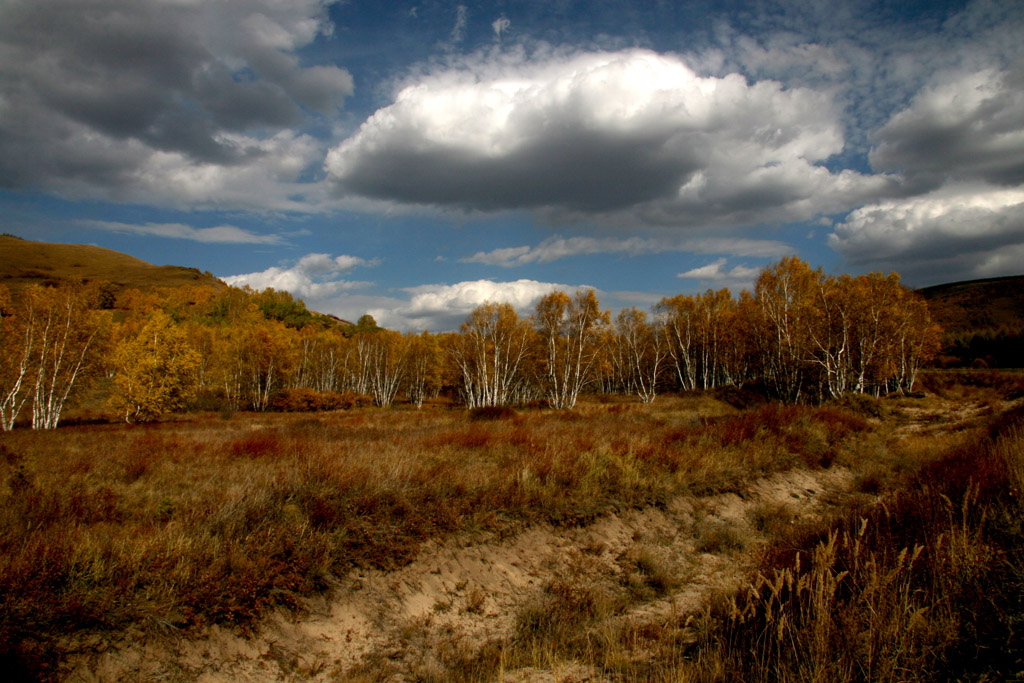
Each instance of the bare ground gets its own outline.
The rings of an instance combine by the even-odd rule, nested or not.
[[[741,497],[733,493],[701,498],[683,495],[664,507],[613,513],[581,528],[534,527],[507,539],[462,537],[424,548],[415,561],[398,571],[359,571],[342,578],[329,600],[313,601],[301,619],[282,611],[272,614],[250,638],[222,627],[211,627],[197,637],[128,633],[120,643],[84,642],[66,664],[67,679],[87,681],[162,680],[232,681],[333,680],[357,668],[384,666],[399,680],[439,671],[438,652],[446,648],[473,649],[511,636],[519,611],[537,597],[553,575],[580,582],[629,581],[630,563],[626,561],[639,547],[659,558],[684,578],[677,589],[614,616],[615,620],[654,623],[699,611],[709,592],[738,584],[756,553],[757,544],[735,539],[758,538],[751,530],[753,509],[767,505],[791,511],[795,519],[819,514],[828,501],[851,487],[852,475],[843,468],[816,471],[794,470],[758,481]],[[506,674],[506,680],[598,680],[580,669],[570,672],[523,670]]]

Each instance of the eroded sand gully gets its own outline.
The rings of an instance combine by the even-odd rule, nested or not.
[[[301,619],[278,611],[265,620],[255,635],[246,637],[216,626],[191,639],[129,634],[122,643],[94,643],[66,661],[68,679],[90,681],[156,680],[238,681],[333,680],[357,667],[386,662],[399,681],[410,673],[440,669],[434,660],[436,648],[457,647],[473,651],[488,642],[508,637],[514,630],[517,612],[540,594],[545,583],[558,576],[584,583],[623,574],[623,557],[639,546],[665,559],[682,577],[678,587],[655,599],[637,604],[614,619],[653,623],[699,611],[711,591],[736,585],[756,553],[756,543],[740,548],[708,548],[700,541],[701,532],[719,525],[756,538],[751,519],[755,506],[779,506],[802,518],[820,514],[829,500],[850,489],[853,477],[847,470],[837,467],[820,471],[794,470],[757,481],[741,496],[732,493],[700,498],[684,495],[664,506],[610,514],[580,528],[535,527],[509,538],[460,538],[425,546],[414,562],[397,571],[359,571],[342,578],[330,599],[313,600]],[[508,672],[507,680],[551,680],[552,672]],[[592,678],[578,671],[575,680]]]

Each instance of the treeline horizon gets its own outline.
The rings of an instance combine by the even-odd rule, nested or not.
[[[485,302],[470,313],[457,332],[404,333],[383,329],[367,314],[354,325],[308,311],[303,301],[284,291],[194,286],[122,292],[116,302],[108,283],[31,286],[14,295],[0,285],[0,340],[5,350],[0,368],[0,426],[9,431],[24,412],[36,429],[56,428],[66,403],[95,381],[107,382],[107,410],[128,422],[148,422],[185,409],[328,410],[367,404],[390,408],[400,396],[416,407],[443,392],[469,408],[535,404],[571,410],[582,393],[631,394],[649,403],[661,392],[753,386],[765,396],[787,402],[815,403],[853,393],[910,393],[917,373],[938,352],[941,333],[921,296],[901,284],[898,273],[830,276],[793,256],[764,268],[753,289],[734,297],[728,289],[664,298],[648,311],[629,306],[614,316],[602,309],[593,290],[553,291],[541,299],[531,315],[520,315],[510,304]]]

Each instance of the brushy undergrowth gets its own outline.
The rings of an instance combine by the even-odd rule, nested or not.
[[[1020,494],[1024,449],[1024,434],[1017,425],[992,440],[981,436],[923,467],[911,485],[890,494],[883,503],[855,511],[798,543],[782,544],[768,555],[756,579],[743,593],[719,604],[707,617],[717,625],[701,644],[703,660],[714,665],[696,667],[697,680],[790,681],[892,681],[1007,680],[1019,675],[1024,661],[1024,529]]]
[[[828,466],[840,445],[869,428],[864,420],[838,409],[762,405],[742,413],[709,398],[666,398],[654,406],[585,404],[571,412],[529,411],[482,421],[457,410],[391,411],[371,409],[334,413],[214,416],[142,427],[88,424],[46,432],[17,431],[2,434],[0,449],[0,666],[44,677],[52,673],[60,637],[89,630],[121,630],[131,626],[170,632],[216,622],[247,628],[271,607],[301,607],[302,597],[329,590],[333,578],[356,566],[394,567],[411,560],[424,540],[467,531],[510,531],[530,523],[579,524],[609,510],[662,503],[677,493],[739,490],[753,478],[797,464]],[[669,584],[672,578],[658,574],[653,584]]]
[[[892,445],[905,470],[887,480],[878,500],[849,507],[830,520],[776,531],[748,585],[735,593],[716,595],[703,614],[654,624],[639,622],[608,629],[596,626],[594,616],[581,628],[558,634],[560,642],[576,644],[569,655],[620,681],[894,682],[1019,680],[1024,666],[1024,408],[1018,407],[991,421],[987,429],[919,437]],[[531,648],[544,655],[532,664],[556,667],[565,648],[551,642]],[[753,522],[767,528],[786,511],[756,508]]]

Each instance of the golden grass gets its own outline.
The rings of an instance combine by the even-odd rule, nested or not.
[[[8,236],[0,236],[0,283],[15,291],[32,284],[56,284],[70,280],[109,281],[121,289],[133,288],[146,291],[159,287],[175,287],[185,285],[199,285],[221,288],[225,285],[211,275],[202,273],[196,269],[176,266],[157,266],[116,251],[89,245],[59,244],[31,241]]]
[[[1024,622],[1024,437],[1024,409],[1019,408],[998,419],[990,429],[916,436],[903,445],[900,472],[886,476],[878,503],[855,506],[816,526],[799,526],[778,532],[749,584],[737,593],[714,596],[703,614],[651,624],[635,623],[606,627],[590,624],[559,634],[559,643],[577,643],[572,649],[537,642],[532,649],[546,655],[550,667],[569,661],[589,663],[616,681],[876,681],[1015,680],[1024,666],[1024,642],[1020,638],[1020,624]],[[754,508],[753,515],[769,521],[786,515],[783,509]],[[558,603],[547,607],[557,614]]]
[[[683,491],[740,490],[750,479],[806,461],[808,443],[821,451],[821,420],[845,424],[833,441],[851,438],[867,425],[815,409],[764,407],[742,413],[709,399],[663,397],[656,405],[583,403],[575,412],[527,411],[506,419],[474,421],[461,410],[387,411],[372,409],[332,413],[213,416],[150,426],[86,425],[45,432],[18,430],[0,436],[0,441],[0,606],[0,656],[32,659],[32,647],[51,648],[57,635],[84,629],[122,629],[132,624],[158,630],[185,629],[208,622],[248,626],[271,606],[301,606],[303,596],[328,590],[333,577],[355,566],[393,567],[411,560],[424,540],[469,531],[510,531],[532,523],[578,524],[612,509],[658,504]],[[661,591],[673,581],[652,557],[638,554],[635,570],[654,591]],[[46,668],[52,652],[31,665]]]
[[[0,664],[36,677],[55,671],[57,637],[80,631],[139,628],[168,633],[215,622],[249,629],[270,607],[302,607],[304,597],[329,591],[336,577],[357,566],[393,567],[411,560],[424,541],[467,532],[510,532],[538,522],[575,525],[612,510],[663,504],[675,495],[741,492],[756,477],[797,466],[849,465],[885,505],[857,508],[833,526],[815,530],[794,524],[787,506],[763,504],[749,514],[754,529],[777,539],[751,589],[694,621],[648,625],[614,619],[632,606],[667,595],[688,581],[686,564],[641,540],[618,560],[618,570],[583,586],[565,577],[551,579],[537,602],[524,607],[512,639],[473,649],[460,642],[432,643],[435,655],[421,674],[435,680],[483,680],[520,666],[586,666],[629,680],[804,680],[801,670],[839,677],[867,666],[882,681],[891,667],[935,665],[929,654],[960,646],[938,632],[979,626],[926,592],[953,576],[967,594],[982,581],[1015,576],[1001,564],[1009,556],[994,532],[1015,539],[1006,510],[993,502],[999,480],[1019,502],[1024,479],[1019,439],[995,428],[997,458],[978,455],[979,431],[958,431],[944,426],[907,436],[891,425],[838,406],[816,408],[763,405],[740,412],[705,396],[664,397],[652,405],[588,401],[572,412],[523,410],[483,420],[439,406],[421,411],[367,409],[317,414],[199,415],[188,420],[148,426],[82,425],[44,433],[17,430],[0,436]],[[751,532],[696,521],[698,548],[729,554],[751,547]],[[439,605],[438,610],[479,611],[485,597],[477,594],[463,604]],[[820,653],[848,642],[862,643],[856,653],[827,659]],[[809,660],[779,649],[788,641],[811,653]],[[372,678],[391,669],[382,661],[375,675],[371,666],[350,675]],[[426,626],[410,623],[408,638],[416,639]],[[757,652],[750,668],[740,653]],[[910,659],[895,659],[890,645]]]

